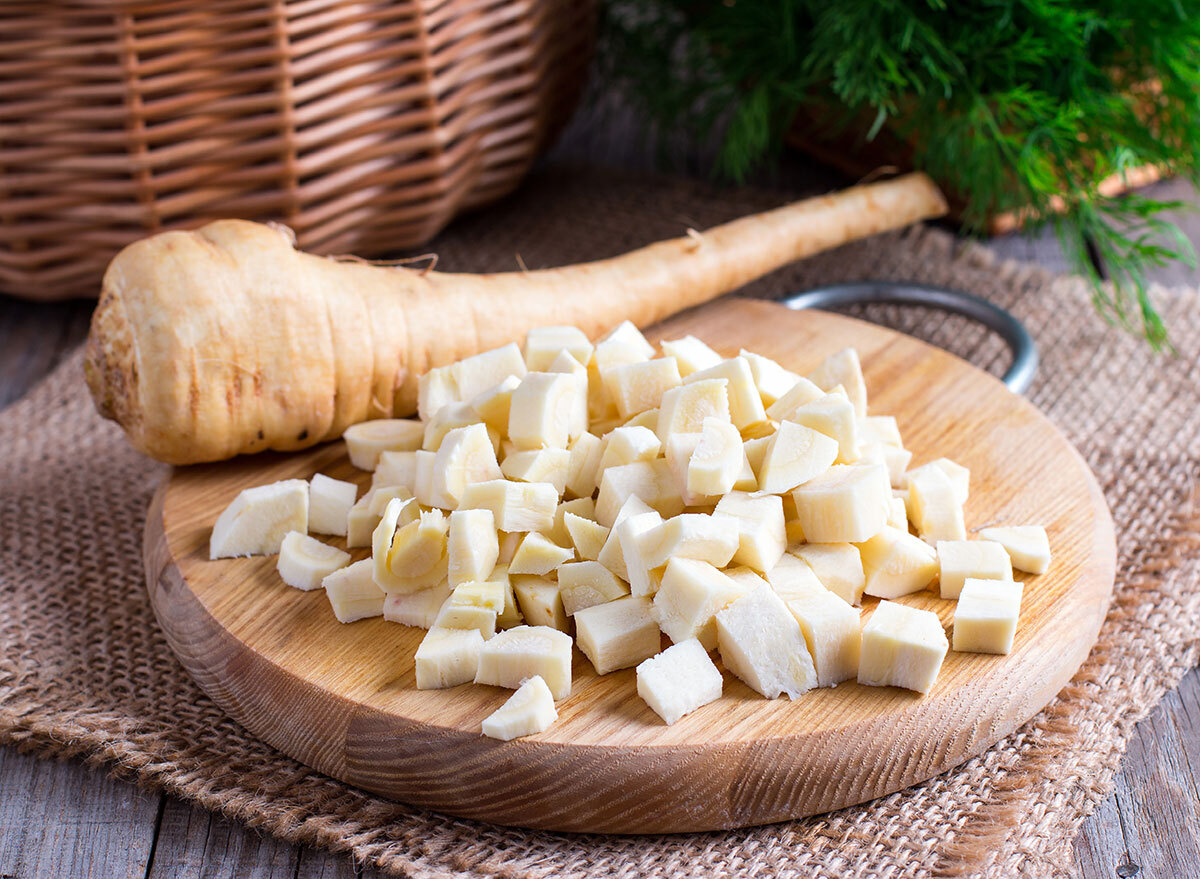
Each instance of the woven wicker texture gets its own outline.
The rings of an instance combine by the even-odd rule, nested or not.
[[[1030,398],[1065,431],[1094,469],[1115,514],[1120,554],[1115,600],[1097,646],[1078,676],[1051,706],[989,751],[944,775],[873,803],[813,819],[741,831],[648,838],[569,836],[492,827],[393,805],[316,774],[249,738],[194,686],[176,663],[153,621],[141,577],[140,542],[146,504],[164,468],[131,452],[117,428],[95,417],[82,384],[77,355],[22,402],[0,415],[0,631],[0,738],[46,754],[82,757],[297,843],[327,846],[410,877],[532,877],[660,879],[679,876],[802,877],[1069,876],[1071,841],[1083,817],[1111,788],[1114,771],[1134,723],[1196,662],[1200,637],[1200,543],[1196,503],[1200,464],[1200,295],[1194,289],[1160,293],[1181,356],[1160,358],[1096,320],[1082,285],[1030,267],[996,261],[983,248],[961,248],[942,231],[917,229],[864,242],[809,260],[752,288],[765,296],[837,280],[886,277],[962,287],[1013,309],[1034,330],[1045,359]],[[700,186],[568,174],[541,178],[504,206],[460,224],[436,243],[444,264],[463,271],[509,268],[518,249],[530,266],[607,255],[691,225],[701,227],[779,202],[777,193],[718,193]],[[875,317],[898,324],[993,369],[1004,368],[1000,344],[957,318],[884,308]]]
[[[294,228],[304,249],[371,256],[427,241],[458,213],[510,192],[567,115],[582,82],[592,38],[593,0],[156,0],[29,3],[0,0],[0,291],[41,299],[96,295],[104,267],[120,247],[151,232],[228,216],[281,221]]]

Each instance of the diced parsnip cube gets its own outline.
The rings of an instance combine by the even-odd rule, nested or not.
[[[558,568],[558,584],[564,611],[567,616],[572,616],[579,611],[592,606],[614,600],[629,594],[629,590],[625,583],[598,562],[592,561],[565,563]]]
[[[936,552],[939,569],[940,596],[944,599],[957,599],[967,578],[989,580],[1012,580],[1012,565],[1008,554],[999,543],[989,540],[963,541],[937,541]]]
[[[1000,526],[981,529],[979,536],[984,539],[993,541],[1002,545],[1008,553],[1013,566],[1019,570],[1034,574],[1044,573],[1048,569],[1051,559],[1049,541],[1044,527],[1039,525],[1026,525],[1024,526]]]
[[[616,525],[612,533],[618,534],[618,542],[623,559],[624,575],[630,586],[631,593],[638,597],[652,596],[658,589],[661,578],[643,556],[641,540],[642,536],[662,524],[661,518],[654,520],[642,513],[641,516],[632,516]]]
[[[700,433],[705,418],[713,417],[727,421],[731,420],[729,381],[725,378],[694,380],[694,373],[686,383],[663,394],[655,433],[664,444],[672,434],[687,433]]]
[[[732,558],[734,564],[745,565],[761,572],[769,571],[778,562],[786,547],[785,523],[782,500],[778,496],[766,494],[755,495],[734,491],[724,496],[715,507],[715,513],[731,517],[736,526],[739,545]]]
[[[480,422],[466,427],[453,429],[447,433],[436,454],[433,465],[431,489],[436,506],[446,509],[453,509],[458,506],[467,485],[501,478],[502,474],[485,425]]]
[[[827,687],[857,677],[861,645],[861,625],[859,611],[846,603],[814,580],[810,586],[794,589],[784,602],[799,624],[816,668],[818,686]]]
[[[549,326],[530,329],[526,335],[523,351],[524,358],[527,369],[532,372],[548,371],[547,368],[564,349],[578,362],[585,365],[591,360],[593,345],[582,330],[573,326]]]
[[[498,618],[505,608],[505,587],[501,580],[488,580],[463,583],[455,587],[436,618],[435,626],[450,628],[477,628],[485,639],[492,637],[495,632]]]
[[[909,607],[892,601],[881,601],[863,628],[858,683],[871,686],[896,686],[927,694],[936,680],[949,646],[945,633],[936,614],[930,611]]]
[[[668,561],[659,590],[654,597],[652,615],[663,632],[676,644],[695,638],[709,651],[717,645],[715,615],[740,597],[745,591],[737,582],[707,562],[679,558]]]
[[[513,393],[507,434],[519,449],[568,448],[574,416],[577,384],[573,375],[561,373],[528,373]]]
[[[953,650],[963,652],[1006,654],[1011,652],[1019,615],[1024,584],[1010,581],[968,578],[962,588],[955,610],[953,628]]]
[[[618,516],[606,542],[599,553],[598,561],[622,579],[630,580],[631,576],[626,563],[625,543],[631,542],[631,554],[636,548],[632,543],[633,538],[661,523],[663,518],[654,510],[642,510],[646,505],[633,495],[622,510],[630,509],[630,515]]]
[[[436,586],[413,593],[403,594],[399,593],[388,595],[383,606],[383,615],[386,620],[409,626],[427,629],[433,628],[441,609],[451,594],[451,586],[444,582]]]
[[[808,563],[813,570],[821,584],[848,604],[856,606],[860,604],[866,582],[861,556],[857,547],[850,543],[831,543],[823,544],[814,543],[801,545],[790,552]]]
[[[641,662],[636,669],[638,695],[669,725],[695,710],[718,699],[723,690],[723,679],[704,647],[694,638],[672,645],[662,652]]]
[[[712,515],[684,513],[666,520],[636,537],[643,563],[651,570],[664,566],[673,558],[702,560],[719,568],[727,566],[739,546],[737,526],[723,515]]]
[[[729,567],[723,572],[738,586],[743,594],[759,587],[769,587],[767,580],[759,573],[747,566]]]
[[[417,502],[425,506],[434,506],[433,489],[434,464],[436,453],[425,450],[419,450],[414,453],[415,459],[415,470],[412,490]]]
[[[655,349],[633,323],[626,319],[595,344],[593,353],[595,361],[601,369],[614,365],[649,360],[655,355]]]
[[[499,472],[508,479],[525,482],[536,482],[552,484],[560,495],[564,492],[569,470],[570,451],[566,449],[548,448],[544,449],[518,451],[505,458]]]
[[[732,490],[742,474],[743,467],[749,465],[739,432],[731,423],[714,418],[708,418],[703,422],[699,441],[688,460],[686,490],[690,496],[720,496]]]
[[[683,384],[675,358],[667,357],[658,359],[616,365],[601,369],[601,376],[609,396],[616,406],[619,417],[626,419],[646,410],[658,407],[665,392]]]
[[[867,394],[857,350],[853,348],[846,348],[826,358],[808,377],[816,385],[827,392],[840,385],[853,405],[858,418],[865,418],[867,414]]]
[[[474,681],[477,669],[479,653],[484,644],[484,638],[476,628],[435,628],[429,630],[418,647],[414,657],[416,685],[420,690],[449,688]]]
[[[307,592],[321,587],[323,579],[334,571],[347,566],[352,558],[350,554],[296,531],[286,534],[281,544],[277,565],[278,573],[287,585]]]
[[[560,502],[556,508],[554,522],[551,528],[541,532],[554,543],[563,546],[569,547],[573,546],[572,539],[566,527],[565,517],[568,512],[584,518],[594,520],[595,512],[595,504],[591,498],[578,498]]]
[[[514,375],[510,375],[498,384],[483,391],[470,400],[470,404],[481,421],[494,430],[503,434],[507,431],[512,395],[522,380]]]
[[[865,443],[859,441],[860,461],[865,462],[878,462],[883,464],[888,470],[891,483],[894,488],[901,488],[907,486],[907,472],[912,456],[911,451],[898,447],[875,442]]]
[[[662,342],[660,346],[664,355],[674,357],[677,361],[680,374],[685,377],[699,371],[719,364],[723,358],[705,343],[696,337],[689,335],[680,339]]]
[[[593,665],[597,674],[602,675],[624,668],[632,667],[659,652],[661,645],[659,627],[651,615],[651,601],[645,597],[628,596],[577,611],[574,616],[576,632],[576,644]]]
[[[970,474],[969,469],[947,458],[943,457],[934,460],[923,466],[940,468],[949,478],[954,487],[956,498],[960,504],[965,504],[969,496]]]
[[[824,589],[812,568],[803,560],[789,553],[785,553],[774,567],[765,574],[767,581],[778,595],[785,600],[797,595],[806,594],[817,589]]]
[[[865,593],[876,597],[892,599],[925,589],[937,574],[938,568],[936,553],[928,544],[907,532],[886,525],[880,532],[858,546],[866,580]]]
[[[371,546],[373,530],[379,523],[388,502],[394,498],[405,500],[413,499],[411,492],[401,486],[391,486],[372,489],[355,503],[348,513],[347,520],[347,546],[351,548]],[[398,527],[417,519],[420,511],[417,503],[405,507],[397,523]]]
[[[291,531],[308,533],[309,487],[305,480],[291,479],[242,490],[218,517],[213,527],[210,540],[210,559],[271,554],[278,552],[286,534]]]
[[[456,402],[447,405],[438,410],[426,424],[422,449],[433,452],[438,450],[446,435],[452,430],[480,423],[477,413],[469,403],[461,402]]]
[[[812,428],[788,421],[780,422],[778,430],[769,438],[762,462],[758,471],[758,485],[762,491],[774,494],[782,494],[826,472],[833,464],[838,455],[838,441]]]
[[[793,700],[817,685],[816,671],[798,622],[781,599],[769,588],[760,588],[743,595],[715,615],[719,649],[724,667],[766,698],[777,698],[783,693]]]
[[[525,620],[531,626],[547,627],[566,632],[569,627],[569,621],[563,607],[560,588],[557,583],[542,576],[530,575],[509,575],[518,606]]]
[[[907,508],[904,500],[893,496],[890,501],[888,520],[887,524],[900,530],[904,531],[908,530]]]
[[[494,480],[467,485],[459,505],[462,509],[488,509],[493,512],[498,530],[508,532],[520,532],[546,530],[553,526],[555,513],[559,500],[558,492],[553,485],[546,483],[524,483],[505,480]]]
[[[761,484],[761,478],[760,473],[768,445],[774,433],[774,429],[771,434],[753,439],[744,440],[743,447],[746,457],[756,478],[756,485]]]
[[[416,482],[417,461],[418,451],[385,451],[380,453],[377,465],[372,476],[372,488],[380,488],[394,486],[401,486],[412,492]]]
[[[510,741],[516,738],[543,732],[555,722],[558,716],[550,690],[541,676],[534,676],[523,683],[502,706],[482,721],[482,731],[485,736],[503,741]]]
[[[616,426],[633,428],[636,427],[643,427],[652,431],[656,430],[659,412],[658,408],[644,410],[644,411],[633,416],[623,423]]]
[[[465,582],[485,580],[491,575],[499,556],[499,545],[493,512],[487,509],[464,509],[451,512],[448,518],[448,532],[447,543],[449,584],[453,587]]]
[[[688,472],[691,457],[700,441],[702,433],[682,433],[669,436],[665,448],[665,460],[675,485],[685,506],[696,506],[714,502],[716,498],[705,495],[692,494],[687,488]]]
[[[804,536],[809,542],[832,543],[845,542],[860,543],[877,534],[886,524],[890,509],[891,489],[886,469],[879,464],[855,464],[851,465],[835,465],[792,491],[797,514]]]
[[[896,418],[892,416],[878,415],[876,416],[867,416],[859,420],[858,432],[860,441],[867,443],[877,443],[903,449],[903,443]]]
[[[817,400],[796,408],[786,419],[819,432],[837,441],[838,446],[837,463],[853,463],[861,457],[857,432],[857,422],[853,406],[849,400],[838,394],[828,394]]]
[[[642,461],[651,461],[658,457],[662,445],[653,430],[640,426],[622,426],[611,431],[602,439],[603,447],[599,468],[602,472],[612,467],[621,466]]]
[[[738,355],[745,359],[750,367],[753,379],[762,399],[764,406],[770,406],[787,394],[802,377],[786,369],[772,359],[742,349]]]
[[[556,701],[570,696],[572,679],[571,671],[572,641],[569,635],[549,627],[525,625],[513,628],[499,633],[480,647],[475,683],[518,689],[524,681],[536,676],[543,678]]]
[[[929,542],[941,540],[964,540],[966,536],[963,508],[950,477],[941,469],[936,467],[923,467],[909,473],[908,484],[909,496],[908,511],[920,537]]]
[[[785,522],[785,535],[788,546],[806,543],[806,539],[798,515],[795,499],[793,495],[789,493],[781,497]]]
[[[519,348],[514,342],[504,346],[467,357],[450,365],[449,369],[453,378],[456,390],[456,400],[468,402],[484,391],[497,385],[510,375],[522,379],[526,376],[527,369]]]
[[[611,468],[602,472],[596,506],[597,521],[611,527],[619,510],[631,496],[637,496],[664,516],[672,516],[682,511],[684,504],[667,462],[663,459],[655,459]]]
[[[422,511],[417,520],[396,529],[389,543],[385,537],[390,514],[387,510],[373,537],[374,575],[378,584],[388,593],[398,592],[405,593],[414,592],[435,586],[447,577],[448,566],[447,549],[448,522],[441,510]],[[412,501],[392,500],[389,504],[389,511],[395,503],[411,505]]]
[[[825,392],[806,378],[800,378],[785,394],[773,403],[769,405],[766,411],[769,418],[777,422],[790,419],[792,415],[796,410],[825,396]]]
[[[499,583],[504,593],[504,608],[498,616],[496,622],[497,628],[506,629],[522,624],[523,616],[517,603],[514,590],[506,565],[497,565],[488,579]]]
[[[605,543],[609,539],[610,530],[599,523],[567,512],[564,516],[564,524],[575,550],[580,559],[598,561],[600,553]]]
[[[566,487],[568,492],[577,497],[591,497],[597,488],[600,469],[600,463],[604,448],[603,441],[597,436],[584,432],[571,444]]]
[[[424,435],[424,426],[420,421],[405,419],[379,419],[357,423],[347,428],[343,434],[351,464],[360,470],[375,470],[381,451],[414,451],[421,447]]]
[[[335,616],[342,624],[382,615],[386,593],[374,582],[371,559],[364,559],[333,572],[325,577],[322,583]]]
[[[573,550],[559,546],[538,532],[528,532],[510,562],[508,568],[510,575],[524,574],[543,575],[549,574],[562,564],[571,560],[574,555]]]
[[[568,430],[569,441],[573,441],[589,429],[588,391],[589,377],[587,368],[568,352],[564,350],[550,363],[546,370],[550,373],[561,373],[573,376],[576,385],[573,395],[572,413]]]
[[[338,537],[346,537],[346,523],[350,510],[359,494],[359,486],[339,479],[331,479],[323,473],[316,473],[308,482],[308,531],[318,534],[334,534]]]
[[[748,361],[741,356],[725,360],[715,366],[699,371],[688,376],[687,383],[691,384],[704,381],[725,378],[728,382],[727,389],[731,421],[741,432],[767,420],[766,413]]]
[[[418,379],[418,415],[423,422],[432,418],[434,414],[444,407],[460,400],[455,381],[448,365],[430,369]]]

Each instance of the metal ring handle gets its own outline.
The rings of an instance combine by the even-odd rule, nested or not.
[[[1002,337],[1012,354],[1012,361],[1002,380],[1014,393],[1023,394],[1028,388],[1038,368],[1038,354],[1035,342],[1025,326],[1009,312],[984,299],[965,292],[940,287],[883,281],[870,281],[826,286],[790,295],[778,301],[792,309],[840,307],[855,304],[896,304],[926,306],[957,314],[979,322]]]

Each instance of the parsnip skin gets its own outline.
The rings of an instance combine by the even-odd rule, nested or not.
[[[415,410],[418,376],[431,368],[510,342],[537,325],[577,325],[592,339],[628,318],[641,327],[734,289],[785,264],[853,240],[945,213],[946,201],[926,176],[910,174],[740,219],[694,236],[663,241],[612,259],[542,271],[478,275],[443,274],[329,259],[298,252],[285,229],[237,220],[218,221],[191,232],[167,231],[126,247],[108,266],[84,356],[86,380],[99,412],[121,424],[135,448],[174,465],[210,461],[269,449],[295,450],[338,437],[348,426],[372,418],[409,415]]]

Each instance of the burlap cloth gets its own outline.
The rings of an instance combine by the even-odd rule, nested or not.
[[[1096,319],[1083,286],[1033,267],[997,261],[981,247],[961,245],[943,231],[920,228],[845,247],[777,274],[748,291],[763,296],[844,279],[909,279],[971,290],[1015,311],[1037,336],[1044,362],[1030,397],[1067,435],[1093,467],[1112,508],[1120,548],[1116,597],[1098,644],[1080,673],[1053,704],[1009,738],[954,771],[870,804],[807,820],[741,831],[645,838],[555,835],[489,826],[395,805],[321,776],[251,738],[206,698],[177,664],[155,624],[143,586],[140,548],[146,504],[165,469],[130,451],[117,428],[95,416],[83,386],[77,354],[0,418],[0,739],[40,753],[87,760],[295,843],[319,845],[412,877],[750,877],[1003,875],[1058,876],[1072,873],[1071,842],[1083,818],[1107,793],[1132,727],[1196,661],[1200,618],[1200,556],[1195,505],[1200,456],[1200,301],[1195,290],[1158,291],[1180,356],[1160,357]],[[701,227],[784,200],[779,192],[720,192],[697,184],[549,172],[499,209],[464,221],[435,244],[444,268],[475,270],[511,269],[518,251],[529,266],[608,255],[691,226]],[[1001,345],[965,322],[931,313],[884,309],[872,317],[902,326],[992,369],[1003,368]]]

